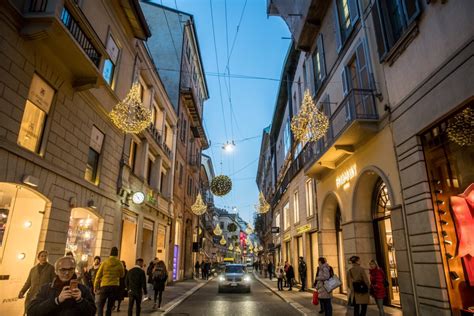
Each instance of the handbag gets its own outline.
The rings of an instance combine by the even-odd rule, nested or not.
[[[363,281],[357,281],[353,282],[353,288],[355,293],[359,293],[364,294],[369,292],[369,290],[367,284]]]
[[[319,298],[318,291],[314,291],[313,293],[312,304],[314,305],[318,305],[319,301]]]
[[[339,279],[337,275],[334,274],[332,277],[327,280],[323,282],[323,285],[326,290],[328,293],[341,286],[342,284],[341,280]]]

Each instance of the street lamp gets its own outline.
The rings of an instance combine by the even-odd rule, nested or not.
[[[231,142],[227,141],[222,147],[223,150],[230,153],[231,152],[234,150],[235,146],[235,144],[233,140]]]

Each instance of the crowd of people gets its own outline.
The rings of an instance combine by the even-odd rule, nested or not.
[[[47,316],[78,315],[82,316],[103,315],[110,316],[113,310],[120,311],[121,304],[128,296],[128,316],[133,315],[134,309],[137,316],[141,314],[141,302],[151,299],[149,293],[153,292],[153,309],[161,310],[162,296],[167,281],[168,275],[165,263],[156,258],[150,262],[145,272],[145,264],[142,258],[136,259],[135,266],[128,271],[124,261],[118,260],[118,247],[112,247],[109,257],[103,262],[99,256],[95,257],[90,268],[83,262],[77,264],[72,253],[68,252],[65,256],[58,259],[53,266],[48,261],[48,252],[44,250],[39,252],[37,257],[38,263],[31,269],[28,277],[18,296],[20,299],[25,298],[25,313],[29,316]]]

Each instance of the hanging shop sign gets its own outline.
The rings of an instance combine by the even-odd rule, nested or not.
[[[279,234],[280,230],[280,227],[271,227],[271,233],[274,234]]]
[[[306,224],[306,225],[298,227],[296,230],[297,234],[303,233],[309,231],[311,228],[311,224]]]
[[[351,166],[340,174],[340,175],[336,177],[336,186],[338,190],[341,186],[344,186],[349,183],[351,179],[353,179],[356,175],[357,173],[357,169],[355,164],[354,164]]]

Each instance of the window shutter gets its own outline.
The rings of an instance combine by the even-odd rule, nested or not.
[[[383,59],[387,52],[388,51],[386,42],[386,38],[384,34],[383,24],[381,19],[382,15],[380,9],[380,5],[378,0],[377,0],[372,7],[372,14],[374,25],[377,47],[379,58],[381,60]]]
[[[401,0],[403,7],[407,21],[407,25],[410,25],[419,15],[421,11],[420,8],[419,1],[417,0]]]
[[[326,70],[325,57],[323,41],[323,35],[320,33],[318,37],[317,44],[317,48],[320,54],[320,65],[321,77],[321,81],[325,81],[324,80],[326,76]]]
[[[343,94],[344,98],[348,93],[349,91],[348,76],[348,71],[346,67],[344,67],[341,74],[342,78],[343,88]]]
[[[341,33],[339,20],[338,13],[337,5],[336,0],[334,1],[333,10],[334,26],[336,38],[336,50],[338,54],[341,49],[342,47]]]
[[[364,89],[370,89],[370,78],[368,64],[367,56],[365,52],[364,41],[365,40],[361,40],[356,49],[356,56],[358,75],[359,83],[361,88]]]
[[[350,14],[351,25],[354,26],[357,21],[359,17],[358,4],[357,6],[358,1],[356,0],[348,0],[349,16]]]

